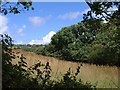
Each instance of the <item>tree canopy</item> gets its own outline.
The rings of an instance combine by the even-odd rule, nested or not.
[[[90,7],[90,11],[88,11],[87,16],[90,16],[88,17],[93,18],[93,14],[96,14],[94,15],[98,17],[96,18],[105,18],[107,21],[107,19],[116,18],[120,18],[120,2],[110,2],[109,0],[100,2],[90,2],[93,0],[85,0],[89,7]]]
[[[120,44],[119,46],[120,40],[120,32],[119,25],[117,28],[116,25],[113,23],[103,23],[102,21],[98,22],[101,23],[98,25],[102,28],[95,29],[93,28],[88,24],[86,27],[86,22],[82,22],[66,27],[63,28],[52,37],[52,40],[50,44],[49,45],[41,46],[35,46],[32,48],[24,48],[24,50],[35,52],[38,54],[41,54],[49,56],[57,57],[61,59],[73,61],[89,63],[93,63],[99,65],[114,65],[119,66],[120,52],[119,47],[120,49]]]
[[[85,0],[88,5],[90,8],[90,9],[86,14],[85,13],[83,17],[84,21],[87,21],[89,19],[90,22],[88,23],[90,23],[96,27],[96,24],[99,28],[99,23],[96,22],[96,20],[106,20],[107,22],[111,22],[117,24],[115,25],[120,25],[120,21],[119,23],[120,17],[120,1],[116,2],[118,1],[112,2],[109,0],[104,0],[106,1],[102,0],[104,1],[99,0],[101,1],[97,1],[93,2],[92,0]]]

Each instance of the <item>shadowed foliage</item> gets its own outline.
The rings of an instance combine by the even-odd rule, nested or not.
[[[84,84],[81,80],[79,81],[76,80],[76,77],[80,71],[80,65],[77,69],[77,71],[73,76],[70,72],[70,70],[63,76],[63,80],[57,81],[59,82],[50,79],[51,75],[51,69],[48,61],[46,64],[41,64],[41,62],[38,63],[28,68],[26,61],[25,63],[25,58],[22,53],[21,56],[21,57],[16,56],[12,50],[12,38],[9,36],[5,34],[6,35],[1,35],[1,40],[3,49],[2,50],[2,56],[3,54],[2,63],[2,87],[3,89],[10,88],[8,89],[19,88],[24,88],[29,89],[34,88],[44,90],[49,89],[47,90],[51,89],[55,90],[69,88],[73,89],[78,88],[83,88],[88,90],[89,89],[96,88],[89,83]],[[19,60],[17,64],[12,64],[12,60],[16,58],[16,57],[20,59]]]

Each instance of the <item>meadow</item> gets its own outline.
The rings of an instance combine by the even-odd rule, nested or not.
[[[19,49],[14,49],[13,51],[15,52],[17,56],[20,56],[22,53],[26,59],[25,60],[28,66],[29,67],[39,62],[43,63],[44,65],[47,62],[49,62],[50,65],[52,70],[51,76],[52,76],[51,78],[55,80],[60,79],[62,78],[62,74],[63,76],[67,70],[68,71],[69,69],[69,67],[74,74],[75,69],[82,64],[82,66],[81,66],[79,75],[77,77],[78,81],[80,79],[85,82],[92,83],[94,86],[95,84],[97,88],[116,88],[120,87],[119,76],[119,68],[115,66],[106,66],[100,65],[102,66],[97,66],[93,64],[89,64],[83,63],[74,62],[62,60],[60,60],[56,58],[46,56],[38,55],[32,52],[27,52],[23,50]],[[19,60],[15,58],[13,61],[13,63],[17,63],[18,61]]]

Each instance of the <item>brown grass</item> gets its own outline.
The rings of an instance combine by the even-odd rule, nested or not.
[[[118,68],[115,66],[112,67],[108,66],[98,66],[91,64],[92,65],[88,64],[83,64],[83,65],[80,70],[81,71],[77,78],[80,79],[80,77],[83,81],[87,81],[92,83],[93,84],[97,84],[97,87],[101,88],[105,87],[106,88],[113,88],[118,87],[118,76],[119,76],[118,72]],[[49,62],[50,65],[52,69],[52,77],[54,78],[58,78],[60,79],[63,74],[70,68],[71,68],[72,72],[76,71],[76,69],[80,63],[73,62],[60,60],[56,59],[56,58],[44,56],[35,54],[36,53],[31,52],[27,52],[19,49],[15,49],[14,51],[15,53],[18,52],[17,54],[19,57],[22,53],[25,56],[27,64],[28,64],[28,66],[34,65],[36,63],[41,61],[41,63],[46,64],[44,63]],[[14,63],[15,63],[19,60],[17,60],[15,58]]]

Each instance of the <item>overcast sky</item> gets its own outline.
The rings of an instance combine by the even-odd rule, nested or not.
[[[35,10],[33,10],[22,12],[21,13],[17,15],[9,14],[5,16],[4,15],[0,15],[0,21],[1,19],[0,26],[0,34],[2,34],[6,33],[10,35],[14,39],[14,43],[25,44],[45,44],[49,43],[52,36],[62,28],[68,26],[75,24],[79,22],[83,19],[83,13],[84,13],[89,9],[88,5],[84,2],[75,2],[77,3],[63,2],[64,3],[60,2],[56,3],[50,2],[48,3],[44,2],[36,2],[38,3],[33,3],[33,8],[34,6]]]

